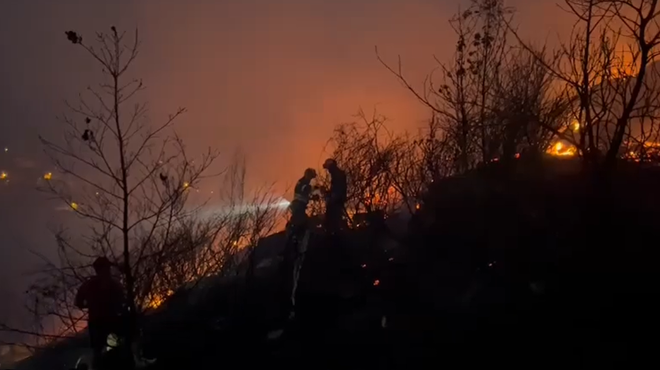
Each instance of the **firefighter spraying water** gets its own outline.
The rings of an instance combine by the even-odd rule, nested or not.
[[[294,197],[289,207],[291,215],[286,227],[286,237],[285,246],[281,257],[280,270],[280,290],[279,296],[281,300],[280,307],[280,314],[285,321],[291,320],[295,318],[296,293],[300,271],[304,260],[304,255],[310,235],[308,216],[306,212],[310,199],[318,197],[311,182],[318,176],[313,168],[307,168],[304,173],[303,177],[298,180],[294,189]],[[277,338],[283,333],[283,329],[279,329],[268,334],[272,339]]]
[[[309,168],[305,172],[302,178],[298,180],[294,190],[294,198],[290,205],[291,217],[287,226],[287,234],[283,267],[287,271],[292,272],[290,283],[288,283],[289,279],[285,278],[286,286],[291,293],[289,299],[290,308],[289,311],[289,320],[295,316],[295,298],[300,274],[310,236],[309,220],[306,210],[311,199],[318,197],[316,190],[311,183],[317,176],[316,170]]]
[[[304,176],[298,180],[294,190],[294,198],[290,205],[291,216],[287,226],[287,234],[283,258],[280,268],[284,293],[280,296],[286,297],[282,306],[282,312],[287,314],[288,321],[296,317],[296,296],[300,274],[304,261],[311,233],[310,222],[307,212],[308,203],[312,200],[318,199],[323,195],[325,200],[326,210],[324,225],[327,237],[335,238],[340,229],[343,222],[344,205],[346,198],[346,176],[343,170],[339,169],[334,159],[327,159],[322,166],[327,170],[330,176],[330,189],[323,189],[313,186],[312,182],[318,175],[312,167],[305,170]],[[280,335],[282,331],[278,330],[276,336]]]

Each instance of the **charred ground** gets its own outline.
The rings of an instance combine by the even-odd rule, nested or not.
[[[202,293],[182,290],[149,319],[144,332],[146,354],[159,358],[153,369],[204,368],[211,366],[330,368],[424,368],[455,364],[461,366],[483,364],[570,364],[594,366],[643,361],[653,352],[648,347],[658,321],[654,284],[657,279],[656,233],[660,169],[622,162],[609,181],[582,169],[579,161],[554,159],[530,160],[522,159],[511,164],[494,163],[461,176],[434,183],[419,210],[409,222],[408,234],[402,236],[369,227],[347,231],[341,246],[327,244],[322,234],[314,235],[302,273],[298,321],[280,340],[266,340],[267,332],[273,329],[277,280],[273,260],[285,241],[281,233],[263,240],[256,252],[260,266],[253,280],[231,279],[210,283]]]

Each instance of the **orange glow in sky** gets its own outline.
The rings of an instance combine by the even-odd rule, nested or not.
[[[373,47],[377,45],[383,59],[395,64],[400,53],[404,71],[412,84],[421,89],[425,77],[438,65],[433,59],[448,60],[457,41],[447,21],[467,0],[336,0],[288,0],[200,1],[161,0],[69,1],[35,0],[27,1],[0,1],[0,80],[6,93],[0,101],[0,135],[12,158],[24,158],[20,169],[1,167],[11,178],[11,185],[22,179],[20,171],[34,170],[29,187],[19,191],[10,186],[0,204],[1,208],[14,210],[0,216],[1,231],[11,242],[0,253],[0,267],[6,282],[32,268],[28,262],[23,265],[14,261],[38,261],[26,251],[32,247],[55,252],[50,228],[60,224],[59,216],[44,211],[44,199],[34,195],[34,178],[51,179],[43,173],[52,166],[43,155],[38,135],[59,139],[64,125],[55,118],[67,112],[64,99],[73,100],[90,85],[101,83],[99,66],[65,40],[64,30],[76,30],[91,42],[96,31],[107,31],[113,25],[122,30],[139,29],[143,47],[130,76],[143,79],[146,89],[138,100],[148,102],[150,123],[159,124],[180,107],[189,109],[175,126],[191,155],[203,153],[209,146],[220,150],[222,155],[213,173],[227,165],[236,147],[248,155],[248,185],[255,187],[277,181],[276,191],[283,192],[292,185],[307,167],[319,167],[324,158],[323,149],[336,125],[351,120],[360,107],[369,114],[375,108],[388,118],[391,130],[415,132],[430,116],[429,109],[420,104],[377,62]],[[512,0],[507,3],[518,8],[520,28],[526,39],[547,40],[550,47],[558,32],[569,32],[571,22],[556,5],[556,0]],[[21,303],[16,299],[24,287],[15,283],[1,287],[0,301]],[[221,180],[214,177],[192,186],[203,194],[219,193]]]

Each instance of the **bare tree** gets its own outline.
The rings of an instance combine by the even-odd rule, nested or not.
[[[657,46],[660,41],[660,31],[657,18],[659,14],[656,0],[564,0],[566,10],[576,18],[569,42],[561,44],[555,61],[551,62],[536,53],[537,59],[547,68],[550,73],[564,83],[566,97],[573,102],[576,132],[574,141],[579,151],[591,165],[603,164],[604,169],[611,170],[618,159],[633,146],[639,151],[644,151],[644,140],[656,136],[655,111],[658,94],[656,70],[648,70],[657,55]],[[531,51],[530,47],[516,34],[523,47]]]
[[[402,138],[395,137],[385,126],[386,118],[374,111],[370,118],[361,109],[357,114],[358,122],[343,124],[336,128],[330,143],[332,147],[332,157],[336,159],[340,166],[347,173],[348,187],[347,202],[346,206],[349,215],[357,213],[379,211],[390,211],[399,204],[399,195],[393,185],[391,177],[391,167],[399,154],[398,153],[406,144]]]
[[[443,128],[454,142],[456,150],[456,163],[458,172],[463,172],[470,168],[473,161],[471,157],[475,150],[473,146],[474,126],[475,118],[474,105],[470,104],[469,80],[467,76],[470,40],[473,36],[476,26],[474,19],[463,15],[471,14],[459,11],[458,15],[449,22],[458,37],[454,56],[452,62],[448,65],[441,62],[436,58],[442,73],[442,81],[439,86],[434,81],[434,73],[426,77],[421,92],[411,85],[403,72],[401,57],[399,55],[397,68],[395,69],[382,59],[376,47],[376,54],[379,62],[399,80],[417,99],[432,110],[443,124]]]
[[[660,13],[658,6],[658,0],[610,0],[598,5],[613,13],[614,18],[622,29],[621,34],[627,42],[631,58],[631,67],[634,77],[630,83],[629,88],[617,94],[623,109],[616,119],[613,136],[606,154],[605,163],[606,168],[611,168],[618,157],[632,118],[638,112],[648,113],[648,109],[639,106],[649,101],[654,101],[658,99],[645,99],[645,94],[653,94],[653,98],[657,98],[657,88],[644,88],[647,83],[648,66],[658,54],[657,47],[660,43],[660,28],[658,24]]]
[[[202,207],[183,213],[167,228],[158,228],[155,232],[136,234],[133,240],[140,245],[140,249],[131,249],[131,253],[142,256],[133,266],[137,306],[138,312],[145,314],[152,310],[160,308],[170,295],[182,288],[192,290],[206,287],[210,277],[222,277],[252,274],[254,265],[253,250],[262,238],[271,233],[277,225],[284,206],[273,193],[261,188],[248,194],[245,189],[245,163],[237,157],[226,173],[221,189],[219,202],[222,206]],[[74,296],[80,284],[92,274],[90,263],[98,251],[91,247],[82,246],[63,229],[56,233],[58,245],[58,259],[52,260],[43,257],[43,266],[38,272],[37,278],[29,288],[26,308],[33,318],[29,326],[22,328],[3,326],[2,329],[23,335],[25,339],[15,344],[32,348],[40,348],[75,334],[86,327],[86,315],[74,306]]]
[[[81,243],[71,242],[64,232],[57,235],[59,261],[48,265],[45,278],[29,290],[35,300],[33,313],[40,318],[39,325],[44,324],[44,316],[60,321],[58,330],[63,333],[77,332],[82,315],[73,308],[74,287],[88,277],[90,260],[103,254],[118,265],[126,292],[129,316],[132,324],[149,306],[154,297],[153,289],[168,285],[159,279],[159,268],[186,251],[178,250],[182,244],[193,249],[206,238],[208,226],[200,226],[200,230],[191,229],[190,219],[192,211],[185,206],[190,192],[217,156],[210,150],[195,161],[189,157],[182,141],[171,130],[174,122],[186,109],[180,108],[160,124],[149,124],[146,119],[147,105],[132,102],[136,95],[144,89],[142,82],[127,76],[138,55],[139,41],[137,30],[131,38],[112,27],[110,33],[96,33],[96,44],[88,44],[74,31],[65,32],[69,41],[87,53],[102,69],[104,80],[96,87],[89,86],[76,104],[66,103],[72,113],[61,118],[65,124],[62,140],[40,139],[57,168],[58,174],[45,176],[42,189],[54,195],[79,217],[90,232]]]
[[[481,161],[485,162],[496,156],[497,145],[493,145],[491,131],[496,128],[492,121],[494,116],[490,113],[495,89],[501,76],[501,69],[507,53],[507,38],[508,30],[506,24],[507,18],[511,16],[512,10],[505,7],[503,0],[474,0],[471,8],[462,16],[466,18],[475,17],[479,28],[472,36],[472,48],[468,53],[469,74],[474,80],[472,84],[474,91],[474,103],[478,111],[478,134],[482,156]]]
[[[403,75],[400,57],[397,70],[393,68],[378,55],[378,60],[409,90],[423,103],[437,114],[447,136],[454,144],[456,156],[455,163],[457,172],[463,172],[473,167],[477,162],[486,162],[496,156],[497,146],[492,133],[500,131],[493,125],[492,102],[506,55],[508,51],[507,37],[508,33],[507,22],[514,12],[505,6],[503,0],[473,0],[470,6],[450,20],[450,24],[455,32],[457,40],[454,56],[450,63],[443,63],[436,58],[442,75],[441,83],[435,82],[433,73],[426,78],[422,92],[418,92]]]
[[[553,85],[556,81],[543,65],[537,61],[535,56],[524,49],[511,49],[507,55],[505,61],[506,67],[502,69],[500,78],[493,90],[492,104],[489,109],[493,115],[495,125],[491,136],[503,159],[508,160],[515,158],[516,154],[525,151],[529,154],[533,153],[539,154],[547,150],[550,146],[557,133],[565,129],[565,123],[569,118],[570,103],[561,92],[556,90]],[[543,55],[544,51],[539,51],[538,55]]]

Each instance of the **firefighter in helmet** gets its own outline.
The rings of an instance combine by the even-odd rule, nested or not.
[[[309,168],[304,171],[304,176],[298,180],[294,189],[294,198],[289,207],[291,212],[290,227],[298,230],[306,225],[307,221],[307,216],[306,211],[309,203],[312,198],[313,187],[311,183],[317,176],[316,170]]]
[[[280,286],[281,307],[280,318],[285,321],[294,317],[295,303],[295,297],[298,278],[306,248],[306,235],[308,238],[308,217],[306,211],[308,205],[313,196],[313,187],[311,183],[317,176],[316,172],[312,167],[305,170],[303,177],[298,180],[294,189],[294,197],[290,204],[289,209],[291,213],[290,219],[287,225],[287,233],[284,250],[282,251],[280,269],[280,277],[281,281]]]
[[[341,228],[343,221],[344,208],[347,196],[347,182],[346,173],[338,167],[336,160],[329,158],[323,163],[323,168],[327,170],[330,176],[330,187],[326,193],[326,212],[325,217],[326,229],[329,234],[336,234]]]

